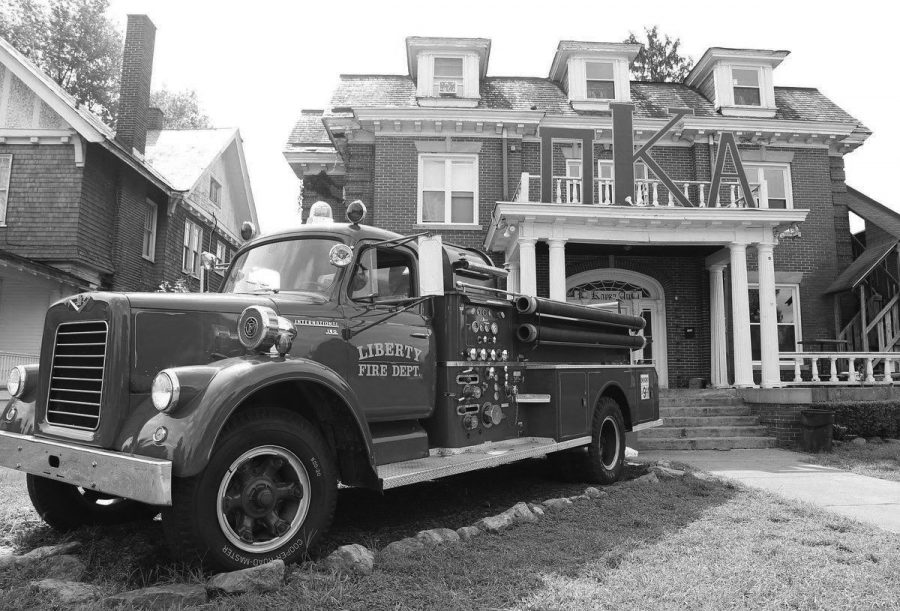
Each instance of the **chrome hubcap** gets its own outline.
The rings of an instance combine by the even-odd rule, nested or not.
[[[262,446],[246,452],[233,462],[223,478],[218,491],[219,507],[217,512],[220,528],[230,542],[244,551],[255,553],[264,553],[278,548],[294,537],[306,518],[310,502],[309,497],[310,481],[307,471],[299,459],[290,451],[279,446]]]
[[[601,462],[603,467],[608,470],[614,470],[620,451],[620,442],[617,424],[614,419],[610,417],[606,417],[601,425],[599,438]]]

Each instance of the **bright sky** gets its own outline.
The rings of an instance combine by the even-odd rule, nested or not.
[[[696,60],[710,46],[791,50],[791,54],[775,72],[775,85],[815,86],[875,132],[863,147],[847,157],[848,183],[885,204],[900,210],[893,181],[898,179],[897,150],[889,148],[900,143],[900,123],[897,112],[897,80],[886,75],[897,50],[896,21],[888,16],[887,3],[866,0],[803,2],[756,0],[738,7],[729,2],[686,2],[569,0],[565,3],[469,1],[437,2],[310,1],[112,0],[112,14],[124,27],[126,13],[146,13],[157,26],[153,87],[194,88],[215,126],[238,126],[243,136],[262,231],[268,231],[295,217],[297,180],[282,156],[283,146],[302,108],[325,108],[340,73],[406,74],[405,39],[406,35],[484,37],[492,39],[489,75],[546,76],[559,40],[618,41],[648,25],[658,24],[663,32],[682,39],[683,51]]]

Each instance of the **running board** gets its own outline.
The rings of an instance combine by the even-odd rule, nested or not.
[[[587,445],[592,441],[590,435],[562,442],[557,442],[550,438],[529,437],[497,442],[487,442],[481,445],[457,449],[433,449],[429,457],[378,466],[377,471],[384,490],[501,465],[554,452]]]

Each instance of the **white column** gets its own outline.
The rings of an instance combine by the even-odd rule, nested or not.
[[[727,334],[725,304],[724,281],[723,271],[726,264],[718,264],[709,267],[710,277],[710,310],[711,318],[710,322],[711,340],[711,383],[715,388],[728,387],[726,334]]]
[[[729,245],[730,251],[730,268],[732,307],[733,352],[734,370],[734,386],[739,387],[750,387],[754,386],[752,371],[752,360],[750,334],[749,303],[746,258],[746,245],[741,243],[733,243]]]
[[[519,290],[523,295],[536,296],[536,267],[535,246],[536,240],[532,238],[518,238],[519,258]]]
[[[507,279],[506,290],[512,293],[519,293],[519,261],[510,261],[505,264],[509,272]]]
[[[550,239],[549,244],[549,299],[566,302],[566,283],[565,260],[565,239]]]
[[[780,386],[780,375],[777,324],[777,313],[774,264],[773,259],[773,251],[774,245],[770,243],[757,243],[759,288],[760,324],[761,374],[761,385],[764,389]]]

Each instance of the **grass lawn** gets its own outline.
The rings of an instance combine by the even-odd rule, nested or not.
[[[859,445],[848,442],[834,442],[833,453],[821,453],[808,455],[807,461],[819,465],[837,468],[872,477],[895,481],[900,481],[900,443],[874,443],[870,442],[863,445]]]
[[[221,609],[325,608],[330,609],[728,609],[732,608],[793,609],[893,609],[900,598],[900,537],[819,510],[725,483],[688,478],[651,484],[629,481],[607,488],[610,495],[596,501],[581,501],[559,514],[547,515],[537,524],[519,525],[499,535],[482,535],[471,542],[428,549],[398,561],[378,564],[371,577],[341,576],[317,572],[312,562],[292,568],[287,586],[276,594],[214,599],[207,607]],[[336,545],[355,542],[377,547],[422,529],[438,526],[458,527],[499,512],[519,500],[538,500],[582,492],[584,485],[561,484],[549,479],[543,461],[530,462],[390,491],[383,496],[354,490],[341,491],[334,528],[317,555],[325,554]],[[118,528],[81,530],[72,536],[84,543],[81,555],[88,564],[86,579],[108,593],[164,581],[200,581],[199,570],[168,564],[157,522]],[[39,522],[29,507],[19,474],[0,475],[0,544],[25,549],[62,540]],[[5,608],[46,608],[46,602],[30,594],[26,583],[40,575],[40,569],[0,571],[0,600]],[[628,478],[641,475],[638,467],[629,469]]]

